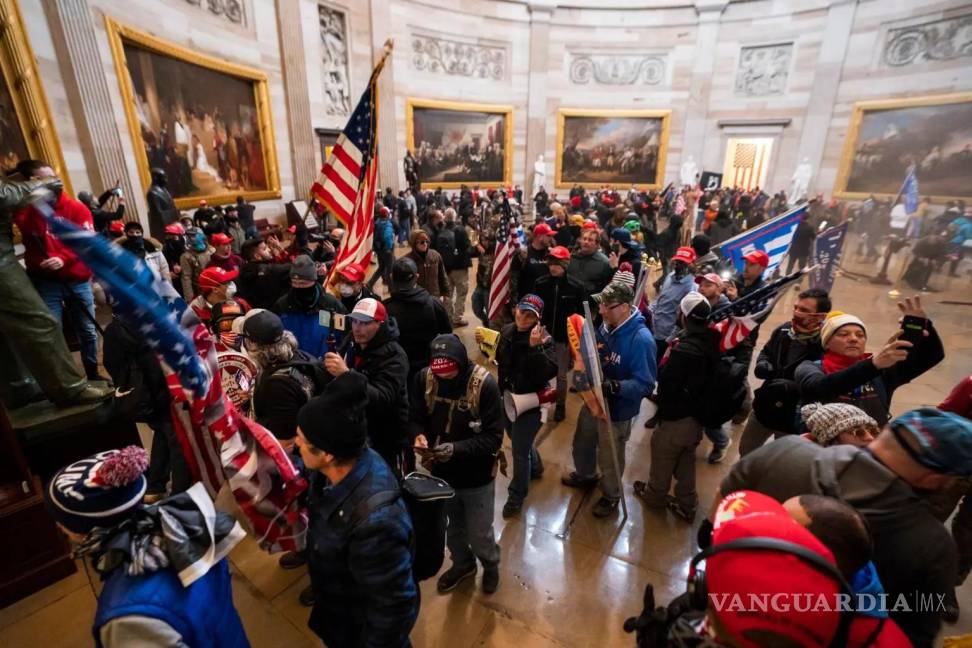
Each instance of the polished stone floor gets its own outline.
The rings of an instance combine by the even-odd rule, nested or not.
[[[417,647],[515,646],[519,648],[546,646],[613,646],[634,645],[622,629],[623,619],[640,611],[643,586],[651,581],[661,602],[682,591],[688,563],[694,551],[694,528],[666,513],[643,509],[630,490],[632,481],[648,477],[650,430],[644,429],[642,415],[634,423],[624,480],[629,508],[628,521],[595,519],[590,512],[591,501],[560,484],[560,475],[571,467],[570,445],[579,403],[570,395],[567,421],[544,430],[540,450],[547,468],[542,480],[533,483],[521,516],[504,522],[500,515],[508,480],[501,476],[497,479],[495,529],[503,552],[500,589],[492,596],[482,595],[477,581],[468,580],[448,596],[436,594],[433,579],[422,584],[422,610],[411,639]],[[276,557],[264,554],[248,539],[231,553],[235,602],[254,647],[296,647],[321,645],[307,628],[308,610],[300,607],[296,595],[309,582],[304,570],[284,571],[277,567]],[[48,646],[66,648],[92,645],[90,627],[96,600],[83,570],[74,575],[0,611],[0,647]],[[947,304],[943,301],[972,301],[972,281],[966,271],[961,279],[936,278],[931,285],[941,292],[923,294],[923,302],[945,341],[948,356],[942,364],[895,394],[893,409],[896,413],[920,404],[935,404],[972,366],[972,305]],[[896,308],[885,287],[841,276],[834,291],[835,307],[860,316],[867,325],[872,348],[888,338],[897,326]],[[708,442],[703,442],[698,451],[699,492],[705,505],[730,463],[738,458],[734,447],[723,465],[707,465]],[[965,613],[957,625],[946,628],[946,635],[972,634],[972,583],[967,583],[958,594]],[[790,312],[795,292],[791,292],[778,304],[762,338]],[[875,276],[877,268],[849,259],[847,268],[867,276]],[[459,331],[473,353],[472,326]],[[578,506],[582,506],[569,528],[568,523]],[[742,428],[731,429],[736,440]]]

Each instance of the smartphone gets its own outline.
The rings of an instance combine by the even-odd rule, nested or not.
[[[926,323],[926,319],[919,317],[909,315],[904,317],[901,326],[902,330],[902,334],[899,339],[905,340],[912,343],[913,346],[917,346],[923,338],[923,333]]]

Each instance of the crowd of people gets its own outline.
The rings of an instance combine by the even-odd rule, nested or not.
[[[102,217],[102,234],[144,261],[160,281],[169,282],[213,335],[218,353],[236,368],[231,376],[243,412],[271,432],[309,481],[307,548],[280,556],[283,570],[307,566],[312,584],[299,595],[311,607],[310,627],[328,646],[405,646],[421,607],[417,552],[433,532],[403,485],[416,469],[431,475],[452,493],[441,508],[450,563],[435,581],[440,594],[452,591],[482,568],[480,587],[487,596],[501,587],[501,553],[493,526],[497,472],[510,475],[502,517],[514,518],[530,507],[530,484],[545,475],[536,437],[545,423],[565,420],[567,398],[583,400],[572,436],[572,469],[559,477],[565,486],[598,492],[589,514],[613,520],[618,514],[626,465],[639,462],[632,490],[645,507],[698,527],[699,556],[692,560],[687,595],[631,621],[641,645],[676,645],[674,636],[708,637],[717,645],[933,645],[943,622],[959,615],[955,591],[972,569],[972,376],[938,404],[892,416],[894,393],[945,359],[943,342],[918,296],[898,303],[905,327],[886,343],[868,343],[868,325],[821,289],[801,290],[786,321],[761,339],[758,326],[728,349],[709,316],[765,286],[769,256],[756,249],[738,271],[715,251],[720,238],[786,211],[786,195],[732,189],[655,192],[572,189],[564,202],[542,191],[534,197],[535,224],[521,226],[523,192],[463,188],[453,196],[414,188],[375,199],[375,268],[355,264],[333,269],[343,229],[257,233],[248,204],[200,207],[166,226],[163,242],[145,235],[139,222]],[[75,308],[87,380],[112,380],[117,390],[82,394],[88,400],[124,393],[132,417],[155,430],[151,454],[131,447],[82,460],[59,472],[44,491],[52,516],[105,577],[94,632],[101,645],[247,645],[232,599],[225,556],[243,534],[233,520],[201,501],[171,423],[161,363],[138,329],[116,317],[105,332],[100,363],[90,271],[50,232],[25,191],[43,186],[55,191],[54,211],[90,230],[100,206],[68,197],[43,161],[18,165],[19,179],[4,181],[2,211],[23,233],[27,274],[53,320]],[[870,594],[912,598],[912,609],[760,611],[717,604],[720,596]],[[713,465],[727,459],[733,424],[742,426],[739,462],[732,467],[707,510],[696,488],[696,448],[708,437]],[[568,317],[586,312],[594,319],[602,398],[595,398],[572,353]],[[791,249],[791,262],[805,266],[819,224],[848,218],[848,211],[817,198]],[[506,225],[521,239],[510,263],[507,305],[489,309],[497,239]],[[473,258],[477,264],[471,301],[478,343],[496,331],[495,372],[471,355],[455,330],[470,324],[465,309]],[[31,369],[52,399],[76,399],[81,380],[61,369],[68,387],[55,388],[35,360]],[[651,432],[651,458],[628,456],[632,425],[644,414]],[[210,530],[177,549],[167,522],[178,511],[180,523]],[[16,331],[0,305],[0,333]],[[935,599],[932,607],[916,605],[913,592]],[[645,281],[649,267],[661,273],[657,283]],[[753,356],[758,388],[748,385]]]

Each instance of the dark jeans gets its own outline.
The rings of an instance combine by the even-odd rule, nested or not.
[[[543,464],[541,458],[534,445],[535,438],[542,425],[540,407],[524,413],[512,422],[506,420],[506,427],[511,439],[512,447],[513,476],[508,489],[508,503],[521,504],[528,494],[530,477],[540,475],[543,471]]]
[[[188,489],[192,484],[192,478],[173,426],[171,422],[154,422],[149,424],[154,433],[153,437],[150,463],[147,474],[147,493],[154,494],[163,494],[167,492],[167,486],[171,473],[171,487],[170,494],[180,493]]]
[[[488,326],[487,306],[489,289],[477,286],[472,293],[471,302],[474,315],[482,322],[483,326]]]
[[[398,224],[399,224],[398,241],[399,244],[403,244],[407,242],[410,234],[412,223],[410,215],[409,218],[403,219],[399,219]]]
[[[97,367],[98,361],[98,333],[94,322],[95,314],[94,298],[91,283],[87,281],[68,283],[38,277],[33,281],[38,293],[56,319],[61,322],[64,307],[68,308],[72,313],[75,324],[78,328],[77,333],[82,345],[81,356],[86,365]]]
[[[381,250],[376,253],[378,261],[378,268],[367,283],[368,289],[372,291],[375,284],[380,277],[387,289],[391,290],[391,276],[392,266],[394,262],[394,249],[389,250]]]
[[[712,442],[714,448],[719,449],[723,448],[729,444],[730,440],[728,433],[726,431],[724,426],[717,427],[704,429],[705,436]]]
[[[461,568],[474,567],[477,557],[484,567],[495,567],[500,561],[500,549],[496,543],[493,527],[495,496],[495,481],[491,481],[487,484],[476,488],[455,489],[455,496],[446,501],[446,513],[448,518],[447,535],[447,545],[454,565]]]

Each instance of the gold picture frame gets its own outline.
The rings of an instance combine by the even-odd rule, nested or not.
[[[842,199],[865,200],[872,194],[880,198],[895,198],[907,175],[907,163],[903,158],[909,154],[917,165],[917,176],[920,195],[929,197],[936,202],[972,199],[972,195],[962,195],[951,190],[959,185],[970,189],[967,178],[958,173],[952,178],[933,177],[942,173],[942,166],[929,169],[928,154],[922,152],[930,145],[939,149],[938,157],[946,156],[942,163],[950,163],[948,150],[955,147],[954,141],[942,151],[943,136],[954,137],[961,125],[967,133],[972,122],[972,92],[908,98],[855,102],[853,109],[834,185],[834,196]],[[903,130],[894,124],[892,111],[908,111],[914,109],[910,120]],[[937,135],[931,132],[923,143],[918,123],[929,125],[938,131]],[[951,110],[944,109],[935,113],[928,108],[956,106]],[[864,137],[871,143],[866,150],[860,140]],[[879,138],[873,137],[876,130],[881,128],[885,130]],[[962,114],[955,125],[951,124],[955,119],[955,112]],[[966,148],[972,145],[972,135],[966,140]]]
[[[479,113],[483,115],[501,115],[503,119],[502,148],[503,146],[502,179],[495,179],[487,170],[485,175],[475,176],[471,170],[466,177],[456,180],[428,180],[423,178],[420,170],[420,185],[422,189],[432,189],[436,188],[455,189],[465,185],[487,188],[508,186],[512,185],[513,137],[513,106],[449,101],[415,98],[406,98],[406,146],[419,161],[419,154],[415,140],[416,127],[415,120],[415,109],[467,113]]]
[[[557,117],[557,135],[555,155],[555,187],[560,188],[567,188],[577,185],[587,188],[595,189],[605,186],[617,188],[635,186],[640,189],[661,189],[664,184],[665,167],[671,118],[671,110],[652,110],[648,109],[626,110],[560,108]],[[654,177],[651,182],[639,182],[620,173],[602,180],[578,181],[564,177],[564,150],[567,122],[571,118],[622,119],[631,118],[659,120],[658,150],[653,163],[654,169]]]
[[[158,38],[150,34],[122,24],[106,15],[106,24],[130,133],[135,151],[136,162],[143,189],[147,191],[151,183],[150,168],[135,102],[136,97],[125,51],[127,45],[164,57],[250,83],[253,88],[253,103],[260,140],[265,187],[260,189],[226,188],[220,176],[215,176],[224,190],[213,193],[195,193],[174,198],[176,206],[181,209],[195,207],[202,198],[213,204],[224,204],[232,202],[240,195],[251,202],[281,198],[280,182],[267,76],[264,72],[193,51]]]
[[[0,73],[11,101],[27,152],[31,158],[41,159],[47,162],[62,181],[68,193],[72,193],[71,186],[59,141],[56,134],[50,110],[35,63],[35,58],[25,31],[24,22],[16,0],[0,0]],[[8,151],[1,151],[0,155],[6,157]]]

